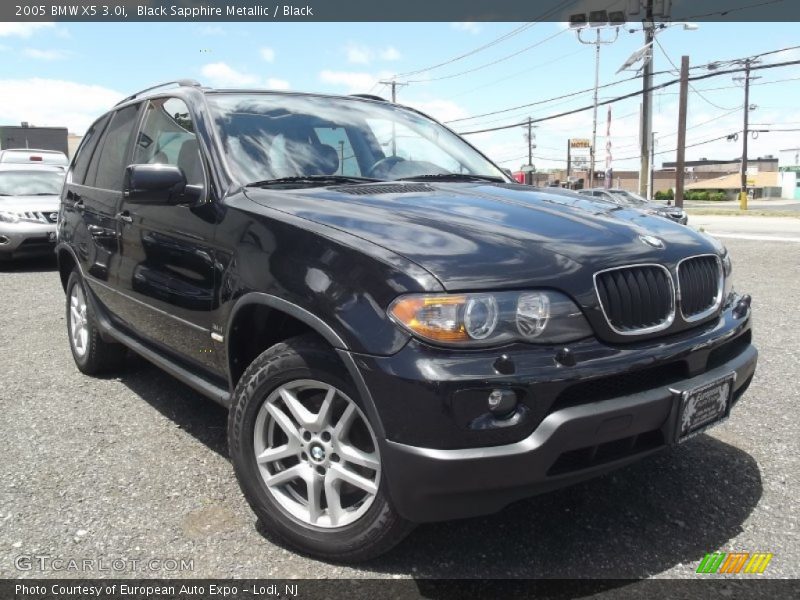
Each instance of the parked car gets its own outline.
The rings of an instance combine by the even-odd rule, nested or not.
[[[53,255],[56,241],[56,225],[65,171],[60,167],[0,162],[0,262],[18,258],[39,255]]]
[[[581,194],[588,195],[621,205],[631,207],[649,212],[672,220],[684,225],[688,224],[688,215],[684,210],[678,207],[665,205],[649,201],[642,197],[634,193],[621,189],[615,189],[594,188],[579,191]]]
[[[376,556],[398,543],[416,523],[492,513],[516,500],[592,477],[686,440],[727,417],[752,380],[758,355],[751,339],[750,297],[733,292],[731,261],[723,245],[704,234],[640,211],[627,211],[593,198],[518,185],[469,143],[417,110],[370,98],[279,92],[214,90],[186,81],[133,94],[90,127],[71,165],[63,194],[58,249],[60,278],[66,293],[67,336],[77,368],[89,375],[120,367],[128,347],[229,410],[229,454],[244,496],[267,529],[293,547],[324,559],[355,560]]]
[[[0,150],[0,164],[12,163],[15,164],[26,164],[65,167],[69,164],[69,159],[63,152],[50,150],[30,149],[8,149],[4,150]]]

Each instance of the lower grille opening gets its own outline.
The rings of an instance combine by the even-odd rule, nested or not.
[[[568,387],[560,393],[551,407],[549,413],[568,407],[629,395],[672,384],[687,378],[688,370],[685,362],[677,362],[669,364],[591,380],[579,383]]]
[[[36,247],[43,246],[54,245],[54,242],[51,242],[48,237],[32,237],[24,240],[19,244],[18,248],[29,247]]]
[[[707,369],[709,370],[720,366],[740,355],[744,350],[752,344],[752,331],[749,330],[733,340],[727,342],[721,346],[713,350],[709,355],[707,363]]]
[[[658,448],[664,445],[664,438],[660,429],[655,429],[644,433],[566,452],[561,454],[547,472],[548,476],[559,475],[590,468]]]

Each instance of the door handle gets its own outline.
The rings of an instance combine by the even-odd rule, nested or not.
[[[116,219],[119,219],[118,220],[129,224],[133,222],[133,218],[128,210],[126,210],[116,214]]]
[[[80,194],[69,189],[66,196],[66,199],[73,202],[72,208],[74,208],[80,211],[84,210],[85,206]]]

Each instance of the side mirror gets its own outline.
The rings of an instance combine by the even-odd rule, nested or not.
[[[130,203],[174,205],[189,203],[193,203],[199,199],[198,186],[189,186],[182,168],[173,165],[159,164],[135,164],[127,167],[124,180],[124,194]]]

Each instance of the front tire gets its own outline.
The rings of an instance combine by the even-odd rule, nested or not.
[[[409,533],[413,526],[397,514],[391,504],[382,472],[378,441],[372,426],[358,403],[358,395],[336,353],[312,336],[300,336],[274,346],[263,353],[249,366],[237,385],[229,418],[229,449],[239,483],[249,504],[270,532],[295,549],[320,558],[338,561],[367,560],[388,551]]]
[[[104,341],[101,336],[92,306],[88,299],[87,292],[78,270],[73,270],[68,280],[66,292],[66,316],[68,336],[73,357],[76,365],[81,372],[88,375],[95,375],[119,369],[123,364],[127,348],[119,344]]]

